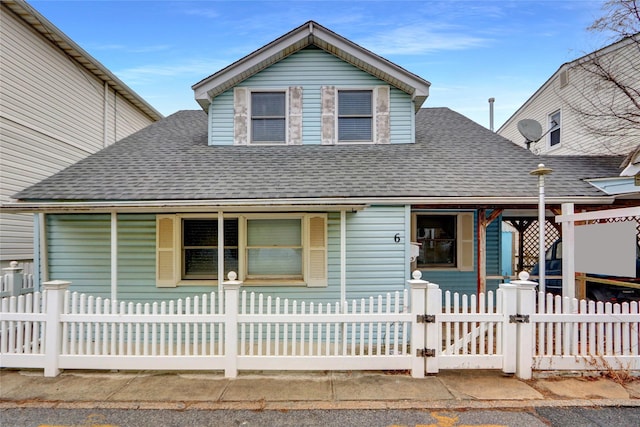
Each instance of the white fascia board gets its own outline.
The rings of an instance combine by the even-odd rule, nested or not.
[[[214,97],[233,87],[271,65],[308,46],[314,44],[341,59],[373,75],[407,93],[415,100],[417,110],[428,97],[430,83],[422,78],[387,60],[338,35],[314,22],[309,22],[299,27],[192,86],[195,98],[205,110]],[[369,65],[369,69],[359,64],[363,63]]]
[[[634,176],[623,176],[619,177],[591,179],[585,180],[590,184],[608,195],[618,195],[640,193],[640,187],[635,186],[635,180]]]
[[[11,202],[0,205],[0,212],[12,213],[25,212],[110,212],[114,211],[125,212],[171,212],[175,211],[192,212],[203,212],[218,209],[233,211],[336,211],[344,210],[357,211],[372,205],[440,205],[444,206],[459,205],[467,205],[468,207],[492,205],[496,206],[525,205],[538,206],[538,196],[526,197],[401,197],[379,198],[340,198],[316,199],[312,198],[296,199],[253,199],[231,200],[182,200],[117,202],[113,201],[89,202]],[[612,204],[616,197],[608,196],[597,197],[583,196],[570,196],[568,197],[546,197],[546,203],[551,204],[573,203],[578,204]]]

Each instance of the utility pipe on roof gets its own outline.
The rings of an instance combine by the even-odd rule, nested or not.
[[[489,112],[490,110],[490,129],[493,133],[494,129],[494,106],[495,98],[492,97],[488,99],[488,100],[490,107]]]

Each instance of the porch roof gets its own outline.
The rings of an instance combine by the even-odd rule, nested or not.
[[[179,205],[222,206],[246,206],[341,205],[348,206],[379,203],[494,204],[536,204],[538,199],[537,179],[529,174],[541,162],[555,171],[546,180],[546,194],[549,201],[563,202],[610,203],[613,199],[584,180],[615,175],[622,160],[620,156],[538,156],[447,108],[420,109],[416,117],[416,144],[358,145],[244,146],[208,146],[207,141],[207,117],[203,111],[180,111],[16,194],[19,203],[4,204],[3,208],[41,210],[46,206],[147,206],[172,208]]]

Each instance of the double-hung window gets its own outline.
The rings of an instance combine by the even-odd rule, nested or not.
[[[249,214],[225,215],[223,242],[219,233],[219,218],[215,215],[186,214],[182,215],[158,215],[156,219],[156,282],[158,287],[174,287],[180,285],[212,285],[218,278],[221,259],[224,264],[224,277],[231,271],[237,272],[241,280],[248,284],[291,285],[305,285],[311,287],[323,287],[327,285],[327,214],[315,213],[299,214]]]
[[[258,278],[264,278],[303,279],[303,259],[302,218],[257,218],[255,219],[247,219],[247,242],[246,246],[247,256],[247,279]]]
[[[275,91],[273,92],[251,92],[251,143],[256,144],[261,144],[286,143],[286,91]]]
[[[338,90],[338,142],[368,142],[373,141],[373,90]]]
[[[419,244],[419,252],[416,262],[416,267],[426,269],[432,268],[453,269],[464,271],[472,270],[474,253],[473,240],[473,213],[438,214],[434,213],[413,213],[413,240]]]
[[[182,222],[181,259],[181,276],[182,280],[199,279],[216,279],[218,274],[218,219],[184,218]],[[238,219],[224,219],[224,257],[225,273],[237,270],[238,262]]]
[[[550,128],[549,137],[549,146],[554,147],[560,144],[561,140],[561,114],[559,110],[549,115],[549,130]]]

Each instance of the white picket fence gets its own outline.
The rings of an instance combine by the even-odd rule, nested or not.
[[[67,291],[68,282],[47,282],[44,291],[1,299],[0,308],[0,367],[43,368],[46,376],[55,376],[62,369],[175,370],[223,370],[228,377],[236,377],[238,370],[410,370],[414,378],[445,369],[498,369],[530,379],[532,370],[599,370],[622,369],[640,372],[639,334],[640,316],[637,303],[604,304],[536,294],[530,281],[504,285],[495,292],[475,296],[446,292],[444,296],[437,285],[416,279],[411,281],[411,305],[408,291],[352,301],[348,303],[314,304],[241,291],[239,282],[225,282],[224,294],[211,293],[176,301],[141,304],[117,302]]]
[[[12,260],[10,267],[2,269],[3,273],[0,277],[0,298],[5,297],[26,294],[34,291],[35,289],[34,284],[33,263],[23,263],[21,267],[18,262]]]

